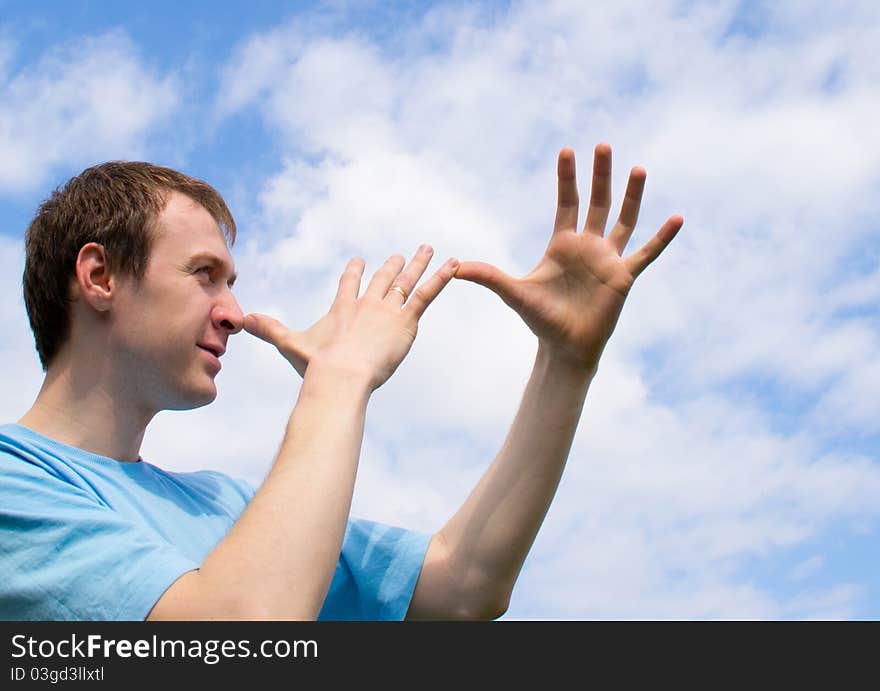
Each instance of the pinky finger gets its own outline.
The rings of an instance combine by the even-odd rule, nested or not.
[[[459,265],[459,261],[453,258],[445,263],[409,297],[403,311],[412,315],[417,321],[430,304],[455,275]]]
[[[638,277],[662,252],[668,245],[683,225],[683,217],[679,215],[674,215],[667,220],[654,237],[650,240],[639,250],[628,257],[625,261],[633,277]]]

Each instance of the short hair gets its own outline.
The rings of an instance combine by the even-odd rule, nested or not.
[[[232,246],[236,232],[235,222],[222,196],[206,182],[171,169],[145,162],[113,161],[90,167],[57,189],[40,205],[25,234],[26,261],[22,280],[25,304],[42,368],[45,372],[71,333],[70,282],[75,274],[76,259],[81,248],[91,241],[104,246],[109,269],[119,275],[132,278],[137,286],[143,278],[157,230],[157,218],[166,205],[171,191],[182,193],[205,208],[217,222]]]

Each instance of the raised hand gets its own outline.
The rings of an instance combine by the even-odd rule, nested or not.
[[[400,255],[393,255],[376,271],[363,295],[358,297],[365,264],[359,257],[350,260],[340,279],[337,294],[328,313],[304,332],[292,330],[270,316],[254,313],[244,316],[244,330],[275,346],[303,377],[310,361],[317,357],[327,359],[368,377],[371,389],[377,388],[388,379],[409,351],[417,334],[419,320],[428,306],[453,277],[458,263],[451,258],[416,290],[415,286],[425,271],[433,253],[432,248],[423,244],[404,271],[405,259]]]
[[[515,279],[489,264],[478,262],[461,262],[455,278],[472,281],[491,289],[519,314],[538,338],[541,347],[579,367],[594,370],[617,322],[625,300],[636,278],[665,248],[684,223],[680,215],[671,216],[651,239],[637,251],[624,258],[622,254],[636,226],[646,177],[645,169],[638,167],[632,168],[617,223],[606,236],[605,229],[611,206],[611,147],[603,142],[595,148],[590,203],[583,232],[577,232],[579,201],[575,173],[574,151],[563,148],[558,157],[558,203],[554,227],[547,250],[535,268],[521,279]]]

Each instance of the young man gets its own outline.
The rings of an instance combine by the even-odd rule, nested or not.
[[[674,215],[637,254],[621,257],[636,224],[645,177],[644,169],[633,168],[618,222],[604,235],[610,204],[611,147],[600,143],[595,152],[591,200],[583,233],[577,231],[578,203],[573,151],[562,150],[558,163],[559,195],[555,226],[547,251],[534,270],[522,279],[511,278],[488,264],[448,261],[416,289],[432,253],[423,245],[409,263],[391,256],[361,292],[363,260],[348,262],[330,312],[305,332],[293,332],[268,315],[243,314],[230,289],[236,277],[224,233],[234,242],[235,225],[223,200],[205,183],[150,164],[115,163],[87,170],[44,203],[28,230],[24,296],[46,378],[33,407],[14,425],[0,426],[0,616],[9,619],[132,619],[495,618],[505,612],[512,588],[558,484],[589,386],[633,281],[664,249],[683,222]],[[453,276],[489,287],[519,314],[539,339],[535,366],[507,440],[464,504],[437,533],[431,536],[348,518],[366,411],[371,393],[389,378],[413,345],[420,316]],[[195,408],[216,398],[215,378],[229,336],[243,330],[274,345],[305,379],[275,462],[259,491],[216,472],[168,473],[144,461],[138,454],[148,422],[159,410]]]

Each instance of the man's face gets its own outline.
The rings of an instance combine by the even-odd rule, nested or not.
[[[163,409],[182,410],[208,404],[218,395],[214,379],[220,369],[219,355],[225,350],[229,334],[241,331],[243,314],[230,289],[235,278],[233,262],[221,229],[206,209],[181,193],[172,193],[165,208],[158,217],[158,232],[151,251],[143,281],[136,288],[131,280],[119,283],[114,297],[112,334],[113,356],[125,376],[126,397],[136,406],[155,413]]]

